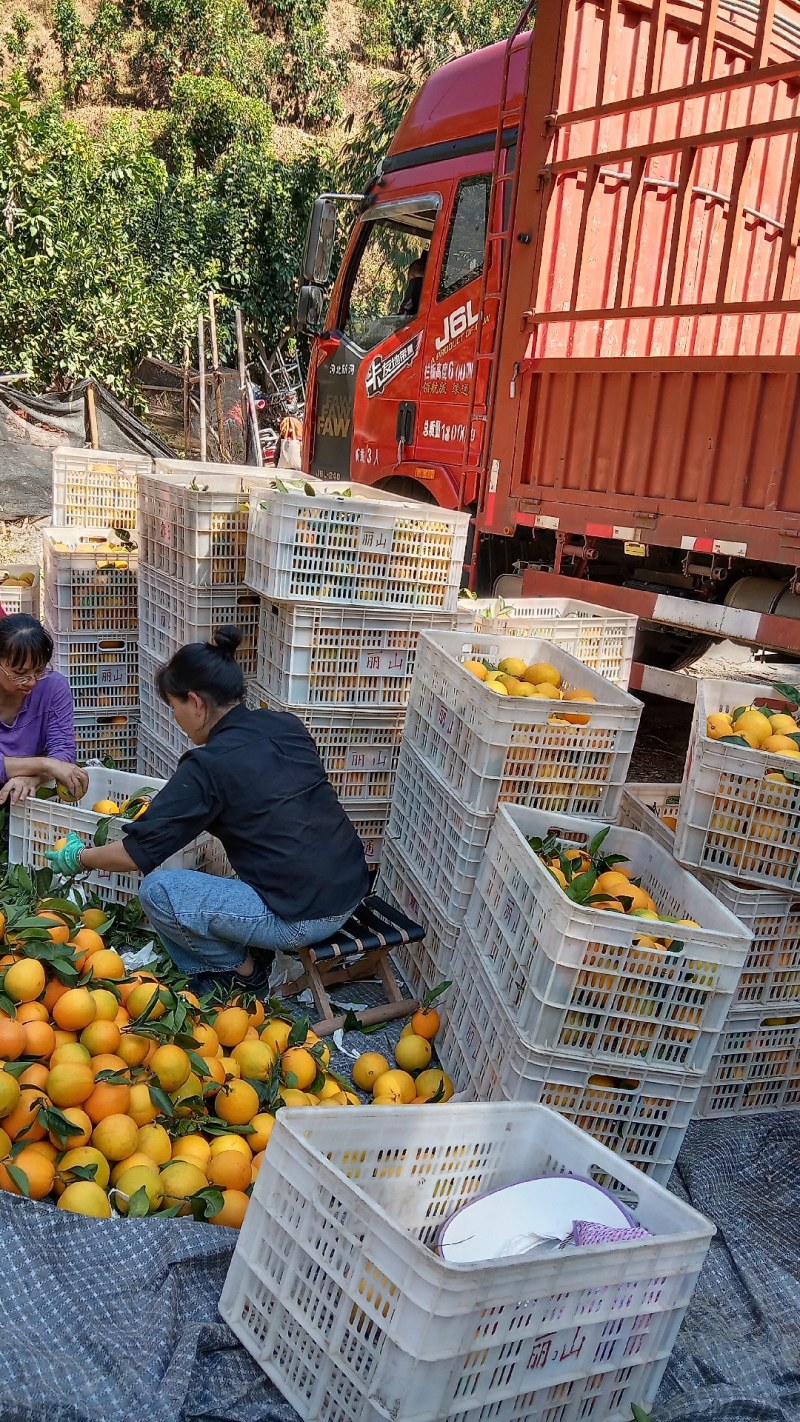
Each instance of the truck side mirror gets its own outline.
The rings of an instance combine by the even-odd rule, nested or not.
[[[321,335],[324,329],[324,316],[325,296],[322,288],[317,285],[305,284],[300,287],[297,311],[297,328],[299,332],[312,336]]]
[[[336,210],[335,203],[325,196],[315,199],[307,232],[303,263],[303,282],[323,287],[329,280],[333,258],[337,227]]]

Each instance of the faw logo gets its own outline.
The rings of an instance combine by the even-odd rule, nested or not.
[[[347,397],[340,395],[329,395],[325,400],[320,410],[317,423],[317,431],[319,435],[337,438],[345,438],[349,435],[351,423],[351,406]]]
[[[480,313],[474,310],[471,299],[463,305],[457,308],[445,318],[443,334],[435,340],[436,351],[442,354],[449,350],[468,334],[470,330],[476,326],[480,319]]]

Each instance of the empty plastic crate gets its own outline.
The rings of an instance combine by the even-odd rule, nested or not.
[[[450,788],[410,746],[404,743],[400,751],[388,827],[388,832],[427,891],[451,921],[459,922],[463,919],[485,851],[494,816],[465,809]]]
[[[145,454],[111,452],[66,446],[53,451],[53,525],[58,526],[110,526],[134,530],[137,518],[137,483],[139,476],[152,472],[152,459]]]
[[[642,704],[550,643],[513,637],[438,631],[421,633],[406,720],[406,739],[423,758],[434,766],[468,808],[490,814],[500,802],[534,803],[552,811],[615,816],[625,784],[642,708]],[[596,699],[595,705],[496,695],[461,664],[469,660],[486,660],[494,666],[510,655],[530,663],[547,661],[562,675],[564,688],[588,690]],[[565,715],[588,716],[588,724],[562,723]]]
[[[733,1011],[748,1006],[800,1007],[800,894],[769,886],[757,887],[711,873],[697,876],[752,934],[752,941],[741,973]],[[681,789],[679,785],[629,785],[623,798],[621,823],[641,827],[671,850],[674,843],[674,816],[679,802]]]
[[[184,461],[156,460],[153,474],[139,480],[139,534],[142,562],[152,570],[180,580],[188,587],[237,586],[243,581],[250,489],[262,495],[269,481],[250,466],[222,465]]]
[[[259,622],[261,607],[260,598],[244,587],[195,587],[188,585],[181,579],[158,574],[143,564],[139,573],[139,638],[141,646],[157,662],[165,662],[181,647],[189,643],[210,640],[214,629],[220,626],[237,626],[244,634],[236,656],[246,677],[254,677],[256,672]]]
[[[783,706],[782,698],[767,684],[705,679],[697,682],[697,693],[675,840],[675,856],[684,864],[731,878],[793,890],[800,885],[800,784],[773,777],[797,774],[793,758],[711,740],[706,734],[707,716],[761,700],[776,708]]]
[[[754,1013],[749,1011],[732,1015],[723,1030],[702,1089],[696,1115],[702,1118],[727,1116],[768,1111],[783,1111],[800,1108],[800,1009],[793,1015],[770,1015],[761,1010]]]
[[[290,707],[269,696],[259,685],[248,688],[247,702],[251,707],[297,715],[302,720],[315,742],[327,774],[339,797],[347,806],[362,805],[373,810],[379,805],[387,808],[393,792],[395,775],[403,734],[403,712],[357,712],[312,710],[300,707]]]
[[[94,715],[76,714],[74,723],[78,763],[96,760],[110,763],[113,768],[126,772],[135,772],[137,767],[137,747],[139,723],[139,712],[111,712]]]
[[[452,984],[441,1000],[442,1028],[437,1041],[437,1053],[459,1093],[481,1101],[521,1101],[550,1107],[660,1183],[667,1183],[696,1108],[703,1082],[703,1073],[656,1068],[633,1061],[613,1070],[594,1061],[588,1054],[548,1052],[530,1045],[519,1033],[490,970],[472,942],[468,930],[462,929],[458,971],[450,975]]]
[[[90,633],[106,635],[138,633],[137,585],[138,550],[122,544],[109,527],[44,528],[42,537],[44,592],[43,607],[44,616],[52,628],[59,633]]]
[[[148,774],[165,780],[170,778],[176,769],[179,758],[179,754],[164,746],[153,731],[140,724],[138,735],[138,746],[137,765],[139,773]]]
[[[348,708],[403,709],[408,702],[419,631],[433,627],[452,628],[455,616],[415,610],[382,613],[359,608],[341,608],[315,603],[285,603],[266,599],[261,602],[257,680],[267,693],[289,705],[319,708]]]
[[[417,1107],[411,1115],[369,1106],[356,1111],[280,1111],[240,1234],[220,1303],[221,1315],[305,1422],[529,1422],[533,1418],[574,1422],[592,1416],[607,1422],[628,1422],[632,1404],[651,1405],[713,1234],[711,1223],[556,1114],[541,1107],[495,1103]],[[509,1257],[469,1266],[446,1263],[435,1251],[441,1227],[461,1205],[491,1191],[541,1175],[591,1175],[612,1170],[636,1200],[635,1217],[654,1237],[522,1258]]]
[[[368,867],[372,870],[378,868],[381,862],[386,825],[387,810],[378,811],[356,807],[345,807],[345,811],[361,841]]]
[[[248,531],[245,582],[265,597],[281,600],[324,601],[341,604],[367,606],[373,610],[416,608],[456,613],[470,515],[406,499],[389,492],[357,484],[303,480],[313,495],[298,489],[272,490],[261,500],[253,498]]]
[[[33,565],[10,565],[0,570],[0,606],[7,616],[23,613],[38,618],[40,614],[40,589],[39,568]]]
[[[89,788],[80,803],[73,805],[58,799],[42,800],[32,797],[11,809],[9,828],[9,862],[35,868],[46,867],[45,852],[52,849],[56,841],[72,832],[77,833],[87,846],[92,844],[97,827],[104,816],[94,812],[90,806],[107,798],[120,805],[136,791],[146,787],[155,790],[161,789],[165,782],[101,768],[91,768],[89,772]],[[142,876],[137,872],[117,872],[90,870],[80,881],[95,890],[109,902],[125,903],[137,894]],[[203,868],[204,836],[164,862],[162,868]]]
[[[93,713],[104,710],[139,711],[139,648],[137,638],[123,635],[108,636],[85,634],[62,634],[49,627],[55,645],[51,665],[68,679],[72,692],[76,712]]]
[[[700,928],[642,919],[573,902],[527,841],[555,835],[563,845],[587,848],[599,826],[587,818],[551,815],[518,806],[500,806],[465,920],[474,942],[487,961],[520,1032],[531,1045],[547,1050],[573,1049],[621,1066],[639,1059],[660,1066],[706,1070],[735,993],[750,941],[749,931],[689,873],[676,864],[669,853],[643,833],[612,827],[602,847],[606,855],[623,855],[637,880],[665,914],[698,921]],[[671,952],[649,946],[648,938],[672,941]]]
[[[400,848],[388,834],[384,838],[379,880],[374,891],[413,920],[427,928],[423,941],[400,945],[391,951],[408,987],[420,998],[443,982],[452,980],[461,970],[459,949],[462,927],[450,921],[433,898],[418,882]]]

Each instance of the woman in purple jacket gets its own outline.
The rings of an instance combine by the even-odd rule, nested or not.
[[[88,773],[74,765],[76,754],[72,694],[66,678],[50,668],[53,646],[52,638],[39,621],[25,614],[0,617],[0,803],[19,803],[33,794],[40,785],[55,780],[64,785],[73,796],[83,796],[88,786]]]

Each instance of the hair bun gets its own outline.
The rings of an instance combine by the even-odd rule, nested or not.
[[[237,650],[243,638],[243,633],[237,626],[222,626],[213,630],[211,646],[227,657],[235,658]]]

